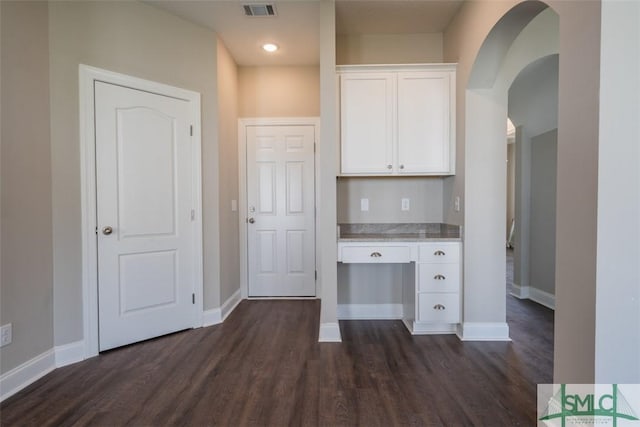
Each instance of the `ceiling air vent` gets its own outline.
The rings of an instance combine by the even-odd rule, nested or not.
[[[261,17],[276,16],[275,6],[271,4],[249,4],[243,6],[244,8],[245,16],[256,17]]]

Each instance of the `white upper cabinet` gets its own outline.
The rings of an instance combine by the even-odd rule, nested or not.
[[[341,175],[451,175],[455,173],[455,64],[430,64],[406,66],[342,66],[337,68],[340,75],[341,125]]]
[[[395,81],[394,76],[388,73],[350,73],[342,75],[341,82],[341,132],[342,140],[349,143],[341,145],[342,173],[365,174],[392,174],[393,151]]]

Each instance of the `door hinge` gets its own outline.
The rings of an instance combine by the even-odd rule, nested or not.
[[[191,221],[194,221],[195,219],[195,211],[193,208],[191,211]]]
[[[315,271],[315,278],[316,282],[318,278],[318,273],[316,269]]]
[[[192,304],[195,304],[195,293],[192,293]]]
[[[95,233],[97,236],[98,232],[98,228],[96,225],[95,229]]]
[[[313,145],[314,151],[314,155],[316,152],[316,147],[317,143],[315,141],[314,143],[314,147]]]
[[[190,125],[190,136],[193,136],[193,125]]]

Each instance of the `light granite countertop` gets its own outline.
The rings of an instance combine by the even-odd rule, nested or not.
[[[372,224],[338,224],[338,242],[384,241],[462,241],[462,226],[438,223],[394,223],[384,224],[380,223]]]

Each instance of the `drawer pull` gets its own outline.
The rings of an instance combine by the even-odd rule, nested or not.
[[[442,256],[446,255],[445,252],[444,252],[440,250],[436,250],[438,251],[434,252],[434,256]]]
[[[370,255],[370,257],[380,257],[382,256],[381,253],[377,252],[372,252]]]
[[[445,306],[441,304],[436,304],[433,308],[434,310],[438,310],[440,311],[445,310]]]
[[[447,278],[444,275],[438,274],[435,277],[434,275],[434,280],[444,280]]]

